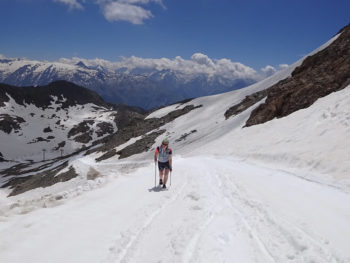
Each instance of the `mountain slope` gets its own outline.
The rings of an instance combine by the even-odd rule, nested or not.
[[[10,203],[2,209],[0,232],[3,239],[0,248],[0,255],[4,263],[17,261],[42,262],[108,262],[223,262],[233,258],[240,262],[254,263],[287,262],[316,262],[320,263],[337,262],[347,263],[350,258],[348,247],[350,236],[348,225],[350,195],[330,187],[301,179],[292,174],[248,164],[225,157],[197,156],[174,159],[175,167],[172,177],[172,185],[169,191],[154,190],[154,164],[144,164],[136,170],[131,162],[122,162],[118,164],[106,163],[98,166],[99,171],[106,175],[79,187],[56,194],[48,194],[44,199],[33,199],[33,193],[17,203]],[[86,158],[83,163],[87,165],[93,165]]]
[[[41,160],[44,153],[47,158],[59,157],[63,153],[66,155],[78,150],[82,147],[87,147],[95,140],[112,133],[117,129],[114,119],[116,114],[111,105],[106,103],[95,93],[71,83],[63,81],[58,81],[47,86],[37,87],[27,87],[23,88],[11,86],[3,84],[0,85],[0,136],[2,143],[1,151],[4,159],[11,160],[15,159],[20,160],[28,159],[35,160]]]
[[[100,95],[107,101],[119,104],[124,104],[141,107],[145,109],[151,109],[170,104],[184,99],[220,93],[244,87],[256,82],[260,77],[251,69],[242,65],[234,65],[234,68],[225,68],[231,66],[232,62],[227,65],[220,65],[221,69],[226,75],[213,74],[204,70],[188,74],[188,67],[181,72],[181,70],[161,69],[135,68],[127,70],[121,65],[114,65],[110,62],[91,65],[86,65],[83,61],[75,62],[65,60],[62,62],[45,62],[22,59],[0,59],[0,82],[17,86],[29,86],[46,85],[54,81],[61,80],[65,80],[90,89],[96,92]]]
[[[7,197],[13,189],[3,188],[0,193],[0,235],[5,241],[0,244],[0,256],[4,263],[18,261],[48,262],[206,262],[234,260],[251,263],[291,262],[342,262],[350,262],[350,231],[348,225],[350,218],[350,178],[348,172],[350,168],[350,84],[340,83],[342,89],[320,97],[306,108],[301,107],[282,118],[276,118],[258,125],[246,126],[247,121],[255,110],[267,101],[268,92],[261,95],[256,94],[286,81],[292,81],[299,69],[308,64],[309,59],[303,59],[279,73],[247,88],[174,104],[151,113],[146,117],[138,115],[122,121],[125,126],[101,142],[99,146],[66,158],[67,165],[78,175],[70,180],[47,187],[19,193],[15,196]],[[161,191],[156,185],[158,178],[157,169],[153,161],[154,148],[159,145],[164,137],[168,137],[174,153],[173,170],[167,191]],[[338,35],[310,55],[319,53],[333,46],[342,35]],[[233,116],[227,116],[226,112],[246,99],[247,104],[237,108]],[[139,146],[145,142],[147,151],[139,151]],[[125,152],[132,155],[123,160]],[[28,242],[34,242],[36,246],[28,246]],[[322,61],[327,65],[332,61]]]

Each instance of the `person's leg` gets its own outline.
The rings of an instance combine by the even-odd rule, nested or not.
[[[163,184],[166,185],[168,179],[169,169],[165,169],[164,174],[164,179]]]
[[[160,185],[162,181],[163,183],[164,169],[161,170],[159,170],[159,173]]]

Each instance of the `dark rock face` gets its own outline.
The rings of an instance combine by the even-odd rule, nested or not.
[[[96,130],[96,133],[98,137],[101,137],[106,134],[112,134],[114,131],[113,125],[111,123],[103,122],[102,123],[98,123],[96,126],[98,127],[98,130]]]
[[[1,130],[6,133],[10,134],[12,131],[13,130],[18,131],[20,128],[21,130],[20,123],[24,123],[26,121],[22,118],[17,116],[11,116],[7,114],[0,114],[0,130]]]
[[[224,113],[226,119],[227,119],[232,116],[234,116],[244,111],[262,99],[267,96],[268,93],[267,90],[262,90],[264,91],[260,91],[247,96],[245,98],[242,102],[238,104],[233,106],[226,111],[225,114]]]
[[[93,152],[97,151],[106,152],[102,156],[96,159],[97,161],[101,161],[112,157],[118,154],[115,150],[115,147],[127,142],[129,139],[143,135],[162,126],[171,121],[195,109],[202,107],[202,105],[198,106],[188,105],[183,108],[174,111],[161,118],[144,119],[144,116],[139,114],[133,113],[129,113],[121,114],[116,120],[118,127],[123,127],[114,134],[110,136],[105,138],[100,141],[104,143],[104,145],[98,148],[94,149]],[[136,147],[130,145],[128,151],[127,149],[127,154],[120,150],[120,153],[128,156],[148,150],[148,146],[150,145],[150,138],[153,138],[153,144],[155,139],[164,132],[162,132],[157,135],[157,133],[153,133],[158,136],[154,136],[147,137],[142,138],[146,141],[139,142],[135,142]],[[137,147],[142,144],[147,145],[144,147]],[[92,151],[88,151],[87,154],[90,154]]]
[[[280,118],[288,115],[298,110],[309,107],[318,99],[328,95],[333,92],[343,89],[350,84],[350,24],[341,31],[341,35],[329,46],[316,54],[305,59],[301,66],[297,67],[289,78],[281,81],[267,90],[268,95],[266,101],[254,110],[251,115],[246,124],[248,126],[264,123],[275,118]]]
[[[66,143],[67,142],[63,141],[59,143],[58,143],[57,147],[54,148],[54,150],[57,150],[64,147]]]
[[[47,187],[55,184],[59,182],[64,182],[72,179],[79,175],[75,171],[73,167],[70,167],[68,171],[57,175],[61,170],[67,166],[67,163],[65,163],[52,170],[45,172],[38,173],[34,175],[23,178],[19,177],[20,178],[15,178],[11,180],[5,185],[2,187],[9,187],[13,189],[9,196],[14,196],[39,187]]]
[[[176,139],[175,142],[179,142],[185,140],[186,140],[186,138],[192,134],[197,132],[197,130],[192,130],[188,133],[182,134],[180,138]]]
[[[36,139],[32,140],[32,141],[27,143],[27,144],[31,144],[39,142],[49,142],[49,139],[45,139],[41,137],[37,137]]]
[[[53,131],[52,130],[50,127],[46,127],[43,131],[44,133],[48,133]]]
[[[155,139],[162,134],[166,132],[166,130],[160,130],[144,136],[139,140],[138,140],[133,144],[126,147],[120,151],[117,152],[118,155],[120,155],[119,158],[120,159],[126,158],[135,154],[141,153],[147,151],[151,148],[154,143]]]
[[[107,107],[110,107],[111,105],[104,102],[102,98],[96,93],[92,91],[69,82],[65,81],[56,81],[46,86],[30,87],[17,87],[4,84],[0,84],[0,107],[4,106],[4,102],[10,101],[6,94],[8,94],[20,105],[29,104],[33,104],[41,108],[45,108],[49,107],[52,101],[52,96],[57,97],[62,104],[62,108],[66,108],[79,104],[81,105],[89,103],[93,103],[96,105]]]
[[[86,133],[90,131],[90,126],[88,125],[91,125],[95,122],[92,120],[88,120],[90,121],[84,121],[80,123],[79,124],[74,126],[68,133],[68,138],[72,137],[80,133]]]

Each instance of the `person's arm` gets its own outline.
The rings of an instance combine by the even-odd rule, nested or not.
[[[172,171],[172,155],[169,155],[169,159],[170,171]]]
[[[157,158],[159,153],[158,148],[156,148],[154,156],[154,162],[157,162]]]

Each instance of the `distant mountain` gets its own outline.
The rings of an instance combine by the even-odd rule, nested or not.
[[[60,180],[69,180],[80,175],[84,178],[88,178],[88,170],[92,167],[98,171],[100,163],[107,167],[109,175],[128,166],[135,168],[139,165],[149,165],[153,160],[154,148],[160,144],[163,138],[167,137],[178,159],[212,155],[214,159],[224,155],[247,162],[257,162],[292,171],[303,169],[307,174],[311,171],[345,179],[350,168],[349,153],[350,142],[349,138],[350,50],[350,24],[326,43],[306,57],[274,75],[248,87],[222,94],[187,100],[150,112],[147,116],[126,108],[113,108],[95,93],[64,81],[56,82],[44,87],[34,87],[18,88],[3,84],[0,88],[0,135],[1,147],[0,152],[1,168],[0,186],[13,188],[12,195],[16,195],[37,187],[46,187],[56,183]],[[142,80],[161,80],[172,86],[181,83],[213,83],[230,81],[216,74],[202,75],[189,71],[191,76],[174,70],[150,70],[130,79],[130,68],[119,72],[120,81],[127,85],[137,80],[142,90]],[[79,69],[83,72],[98,72],[87,63],[83,62],[88,69]],[[50,160],[42,162],[44,149]],[[61,149],[65,152],[65,156],[57,160]],[[71,65],[73,75],[79,66]],[[105,75],[112,70],[105,66]],[[124,158],[130,158],[125,163],[118,160]],[[6,66],[14,62],[5,61]]]
[[[61,154],[68,155],[93,145],[97,141],[117,131],[118,123],[123,122],[126,114],[133,114],[138,115],[137,109],[114,105],[107,103],[95,92],[66,81],[57,81],[46,86],[28,87],[18,87],[5,84],[0,84],[0,123],[1,157],[6,160],[41,160],[44,150],[47,157],[52,159],[60,156]]]
[[[185,99],[216,94],[244,87],[256,82],[259,78],[253,71],[253,70],[238,63],[234,64],[234,69],[228,75],[226,71],[222,73],[212,72],[200,65],[199,69],[189,73],[190,66],[179,67],[175,69],[160,67],[152,67],[152,68],[135,65],[130,68],[124,67],[120,65],[102,63],[89,64],[88,61],[76,61],[66,60],[62,62],[44,62],[25,59],[0,59],[0,82],[17,86],[29,86],[46,85],[54,81],[61,80],[65,80],[90,89],[95,91],[107,101],[114,103],[140,107],[146,109],[150,109],[167,105]],[[228,66],[220,66],[220,70],[231,65],[231,61]],[[236,77],[236,70],[239,74]]]

